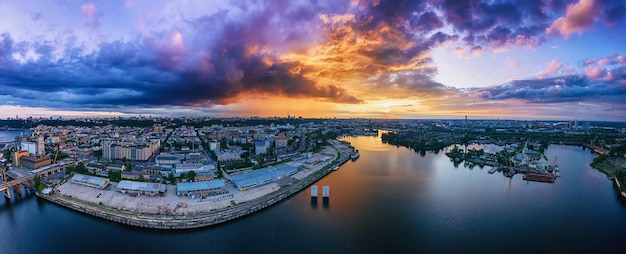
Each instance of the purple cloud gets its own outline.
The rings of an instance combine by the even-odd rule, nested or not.
[[[525,80],[518,80],[505,84],[486,88],[474,89],[472,92],[479,94],[483,99],[492,100],[505,100],[514,99],[532,103],[584,102],[588,101],[602,103],[609,103],[626,104],[626,87],[618,81],[605,82],[589,79],[583,76],[563,76],[543,79]],[[626,69],[622,69],[620,75],[623,81],[626,77]]]

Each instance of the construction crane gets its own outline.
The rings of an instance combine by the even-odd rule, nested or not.
[[[552,163],[551,162],[551,166],[555,166],[557,161],[558,161],[558,156],[555,156],[555,157]]]
[[[65,142],[68,144],[69,144],[70,152],[71,152],[72,158],[75,162],[77,161],[77,157],[74,151],[73,143],[69,140]],[[56,151],[54,159],[52,163],[53,164],[55,164],[58,158],[60,147],[58,143],[56,146]]]
[[[591,146],[594,146],[596,139],[597,141],[598,136],[594,136],[596,137],[591,141]]]
[[[556,163],[558,160],[558,156],[555,156],[555,157],[551,163],[550,163],[548,167],[548,171],[552,172],[556,167]]]
[[[60,145],[56,144],[56,151],[54,159],[52,163],[53,164],[55,164],[57,160],[59,152],[59,146]]]
[[[70,149],[71,154],[73,159],[76,163],[77,160],[77,157],[74,151],[73,143],[70,141],[68,141],[68,142]]]

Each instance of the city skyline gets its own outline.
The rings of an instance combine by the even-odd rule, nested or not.
[[[0,28],[0,117],[57,116],[67,117],[148,115],[159,116],[203,115],[218,116],[283,116],[288,114],[306,117],[437,118],[536,119],[618,121],[626,116],[626,35],[622,34],[626,6],[623,2],[595,0],[556,1],[503,1],[498,3],[471,1],[336,1],[317,3],[302,1],[237,2],[167,1],[160,2],[127,0],[110,2],[57,1],[35,2],[0,2],[0,13],[5,19]]]

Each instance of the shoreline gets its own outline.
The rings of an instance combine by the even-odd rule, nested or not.
[[[348,155],[342,154],[335,146],[331,146],[338,151],[337,158],[317,171],[313,172],[304,178],[288,186],[284,187],[252,200],[216,210],[202,211],[197,213],[172,215],[164,214],[158,214],[136,213],[115,208],[99,204],[90,203],[86,201],[58,194],[48,195],[36,192],[36,196],[61,206],[89,215],[110,221],[126,225],[149,229],[172,230],[179,230],[201,228],[219,224],[249,215],[279,202],[301,191],[330,173],[333,172],[333,167],[342,165],[351,159]]]

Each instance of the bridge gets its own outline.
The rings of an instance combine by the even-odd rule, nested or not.
[[[11,175],[7,176],[6,168],[0,168],[2,180],[2,182],[0,185],[0,191],[3,191],[6,198],[11,198],[11,188],[16,195],[21,195],[21,185],[23,185],[27,188],[31,189],[33,188],[32,183],[35,176],[48,176],[60,172],[65,171],[67,167],[76,164],[74,163],[70,163],[64,164],[56,164],[48,166],[38,169],[30,171],[28,175],[24,176],[17,176]],[[10,177],[12,180],[8,181]]]

